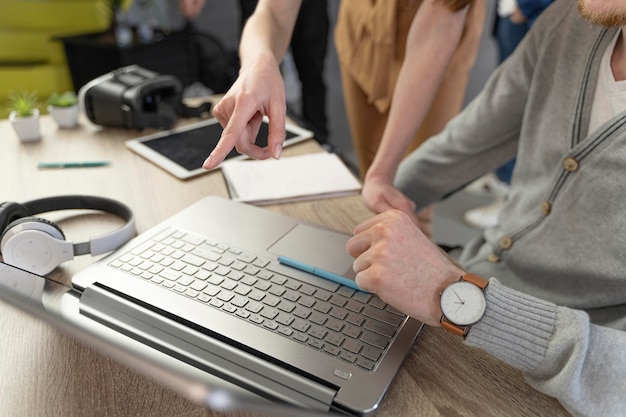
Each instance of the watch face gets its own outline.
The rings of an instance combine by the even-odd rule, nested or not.
[[[465,326],[473,324],[482,318],[485,310],[486,301],[482,290],[477,286],[468,282],[459,281],[448,286],[441,294],[440,302],[442,311],[447,320],[455,324],[461,326]]]

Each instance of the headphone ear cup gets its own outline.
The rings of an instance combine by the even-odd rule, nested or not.
[[[5,202],[0,205],[0,232],[3,233],[6,229],[10,223],[21,218],[30,216],[29,212],[25,206],[21,204],[13,202]]]
[[[54,223],[46,219],[35,217],[24,217],[9,224],[0,239],[0,251],[3,256],[3,260],[7,263],[40,275],[44,275],[50,272],[60,264],[65,261],[73,259],[73,245],[65,241],[65,237],[61,229]]]
[[[65,236],[60,227],[51,221],[40,217],[26,216],[10,222],[3,231],[0,240],[0,244],[4,240],[5,236],[15,232],[10,231],[21,225],[20,230],[38,230],[44,232],[57,239],[65,240]],[[0,254],[2,246],[0,245]]]

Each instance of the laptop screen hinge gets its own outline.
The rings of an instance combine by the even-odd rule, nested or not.
[[[130,337],[186,363],[275,401],[288,403],[305,409],[326,412],[330,410],[337,390],[293,372],[222,341],[199,332],[110,291],[97,283],[85,289],[80,300],[80,313]]]

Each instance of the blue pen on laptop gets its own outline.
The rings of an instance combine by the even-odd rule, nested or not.
[[[84,161],[80,162],[44,162],[38,163],[37,167],[40,169],[53,169],[76,168],[83,168],[100,167],[109,165],[111,163],[108,161]]]
[[[279,263],[304,271],[340,284],[361,291],[365,291],[358,287],[355,281],[345,277],[320,268],[296,260],[279,254],[278,259]]]

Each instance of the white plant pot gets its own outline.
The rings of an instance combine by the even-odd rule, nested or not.
[[[32,116],[26,117],[18,117],[16,111],[10,112],[9,119],[19,139],[23,142],[31,142],[41,140],[39,114],[40,116],[39,110],[35,109]]]
[[[60,107],[48,106],[48,111],[60,128],[72,128],[76,126],[78,121],[79,110],[78,105],[67,107]]]

